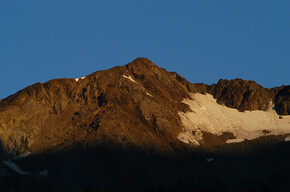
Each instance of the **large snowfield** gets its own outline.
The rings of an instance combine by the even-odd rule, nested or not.
[[[231,132],[238,138],[229,140],[225,143],[243,142],[245,139],[249,140],[257,138],[266,134],[272,135],[285,134],[290,133],[290,115],[279,117],[279,116],[271,105],[267,111],[259,111],[261,110],[240,112],[236,109],[231,108],[218,104],[211,94],[204,95],[199,93],[191,94],[191,99],[184,99],[182,102],[190,106],[192,112],[179,112],[184,129],[179,135],[178,139],[186,143],[190,143],[194,145],[199,145],[202,140],[202,130],[216,135],[220,135],[224,132]]]

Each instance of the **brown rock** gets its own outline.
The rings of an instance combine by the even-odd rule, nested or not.
[[[252,110],[267,110],[272,99],[270,93],[269,89],[264,88],[253,81],[248,81],[240,79],[230,80],[226,80],[222,79],[216,84],[214,84],[208,87],[208,92],[216,98],[218,103],[223,104],[229,107],[238,109],[239,111]]]
[[[210,93],[216,98],[218,102],[241,111],[250,110],[266,110],[271,100],[276,104],[276,110],[280,115],[289,114],[289,86],[283,86],[279,88],[268,89],[264,88],[253,81],[247,81],[240,79],[230,80],[221,80],[216,84],[210,86],[203,84],[192,84],[176,73],[170,73],[156,65],[146,58],[139,58],[124,66],[118,66],[108,70],[99,71],[80,79],[58,79],[32,85],[7,98],[0,101],[0,138],[4,149],[12,153],[18,153],[28,150],[37,154],[46,151],[64,150],[80,144],[86,146],[102,143],[120,146],[135,146],[147,151],[155,150],[162,151],[172,151],[185,145],[176,138],[181,131],[182,127],[178,113],[180,111],[190,111],[189,107],[181,102],[185,98],[189,98],[188,92]]]
[[[127,65],[97,72],[77,81],[73,79],[61,79],[53,80],[43,84],[39,83],[26,88],[0,102],[0,137],[5,149],[11,152],[16,153],[26,151],[39,152],[62,149],[84,142],[91,144],[98,143],[109,143],[124,146],[132,145],[141,147],[145,150],[158,150],[167,151],[173,150],[171,143],[180,143],[176,138],[181,129],[178,113],[179,110],[189,110],[188,106],[181,103],[182,99],[188,97],[186,88],[164,69],[160,68],[145,58],[139,58]]]

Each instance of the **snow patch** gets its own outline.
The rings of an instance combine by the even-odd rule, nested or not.
[[[190,94],[192,99],[187,98],[182,101],[191,108],[193,112],[178,112],[183,126],[183,131],[176,137],[183,142],[188,144],[199,145],[200,141],[202,141],[202,130],[217,135],[222,135],[223,132],[232,132],[236,138],[226,141],[229,143],[241,142],[247,139],[249,140],[257,138],[264,135],[263,131],[269,131],[270,133],[275,135],[280,134],[285,134],[290,133],[290,115],[283,116],[283,119],[279,119],[279,115],[272,109],[272,105],[267,111],[252,111],[240,112],[236,109],[229,108],[223,105],[219,105],[213,97],[212,95],[208,94],[204,95],[199,93]]]
[[[83,76],[85,77],[77,78],[74,80],[77,82],[81,79],[85,79],[86,77],[87,76]]]
[[[124,78],[128,79],[133,82],[136,83],[138,83],[130,76],[123,75]]]
[[[146,92],[147,95],[151,97],[153,97],[150,93]]]
[[[13,161],[8,160],[6,161],[2,161],[3,163],[4,164],[10,168],[12,170],[16,172],[21,175],[29,175],[32,173],[23,170],[17,165],[12,162]]]

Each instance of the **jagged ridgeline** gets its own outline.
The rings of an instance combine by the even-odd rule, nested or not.
[[[209,123],[195,120],[194,112],[202,115],[201,109],[209,115],[211,109],[216,106],[228,108],[222,110],[236,110],[238,121],[241,113],[251,113],[246,118],[258,118],[267,114],[276,129],[282,130],[275,132],[271,130],[255,130],[252,139],[266,134],[287,134],[290,130],[289,126],[287,130],[288,116],[290,112],[290,86],[283,86],[270,89],[264,88],[255,82],[240,79],[230,80],[221,80],[216,84],[210,85],[190,83],[175,72],[168,72],[164,69],[159,67],[146,58],[138,58],[126,65],[115,67],[111,69],[96,72],[84,77],[75,79],[57,79],[42,83],[37,83],[22,90],[0,101],[0,137],[3,148],[8,153],[17,154],[29,151],[35,154],[39,153],[69,150],[76,146],[87,147],[102,144],[121,147],[135,147],[147,151],[154,151],[174,153],[177,149],[206,145],[213,146],[224,144],[229,140],[239,142],[247,138],[243,135],[253,130],[247,130],[239,135],[238,131],[233,131],[233,124],[226,129],[218,130],[220,125],[233,123],[229,121],[221,121],[219,126],[210,128],[210,123],[214,124],[212,119],[207,119]],[[235,124],[235,130],[239,127],[244,130],[248,127],[243,124]],[[211,106],[202,106],[202,101],[212,102]],[[263,113],[251,116],[256,110]],[[190,119],[190,122],[185,122],[184,118]]]

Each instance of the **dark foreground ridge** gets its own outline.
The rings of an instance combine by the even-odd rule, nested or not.
[[[270,89],[264,88],[253,81],[248,81],[240,79],[230,80],[221,80],[216,84],[210,85],[190,83],[175,72],[170,73],[156,65],[146,58],[138,58],[124,66],[118,66],[111,69],[96,72],[83,78],[75,79],[58,79],[32,85],[0,101],[0,126],[1,158],[4,162],[0,166],[0,191],[286,191],[290,189],[288,182],[290,169],[289,164],[289,144],[284,141],[286,135],[261,137],[257,139],[234,144],[225,144],[226,139],[234,139],[233,134],[225,132],[222,136],[217,136],[210,133],[204,132],[204,141],[198,149],[182,142],[177,137],[183,128],[178,112],[191,112],[190,107],[182,102],[184,98],[190,98],[191,93],[212,94],[218,103],[243,111],[250,110],[267,110],[272,103],[277,113],[281,115],[290,115],[290,86],[283,86]],[[4,163],[14,162],[22,169],[31,173],[20,175],[9,169]],[[31,155],[21,160],[15,160],[18,155],[31,151]]]
[[[178,155],[167,155],[151,152],[147,152],[134,148],[123,148],[103,146],[96,146],[92,148],[88,148],[78,147],[73,150],[56,154],[52,154],[32,155],[22,160],[18,160],[12,161],[23,169],[31,172],[31,175],[20,176],[11,171],[6,167],[1,164],[0,191],[36,191],[56,192],[63,191],[156,191],[164,192],[171,191],[173,192],[178,191],[211,192],[209,191],[226,192],[236,191],[239,192],[274,192],[289,191],[290,165],[290,145],[278,137],[271,137],[222,147],[213,151],[198,149],[190,151],[180,151]],[[46,176],[38,174],[46,170],[48,171]]]

